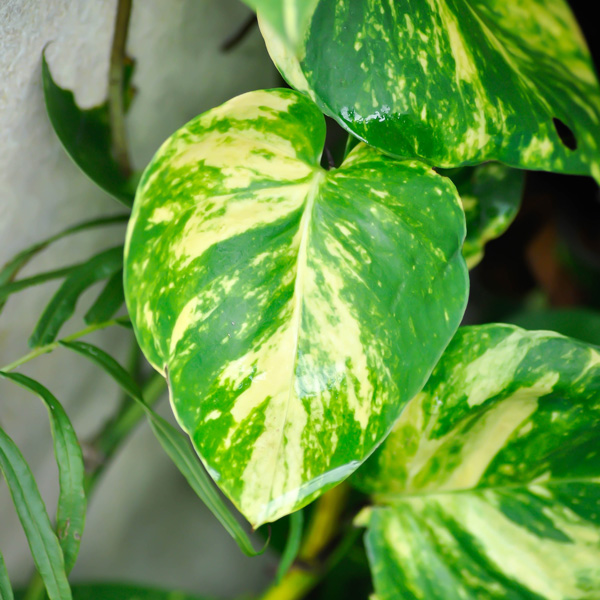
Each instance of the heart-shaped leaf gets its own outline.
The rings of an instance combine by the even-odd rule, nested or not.
[[[402,158],[420,158],[437,166],[450,167],[496,159],[513,166],[578,174],[590,174],[600,181],[600,91],[588,50],[565,0],[528,0],[517,3],[498,0],[441,0],[435,3],[410,0],[375,5],[369,0],[338,1],[334,0],[273,2],[269,0],[248,0],[258,11],[262,31],[272,58],[291,86],[310,94],[320,107],[353,134],[379,149]]]
[[[600,382],[600,353],[597,348],[548,332],[528,332],[512,326],[490,325],[460,329],[444,354],[423,391],[407,405],[391,435],[355,477],[361,488],[373,494],[376,507],[367,509],[358,520],[368,526],[366,541],[378,599],[472,600],[483,598],[542,599],[586,599],[594,597],[600,586]]]
[[[127,303],[140,345],[155,368],[168,376],[173,410],[216,482],[254,526],[276,519],[306,504],[353,472],[388,432],[406,402],[419,390],[457,327],[464,310],[467,291],[466,269],[460,251],[465,232],[464,217],[454,185],[421,163],[395,161],[361,143],[338,170],[325,171],[318,165],[326,131],[323,117],[312,102],[290,89],[246,93],[194,119],[163,145],[142,177],[129,227],[126,246],[125,289]]]

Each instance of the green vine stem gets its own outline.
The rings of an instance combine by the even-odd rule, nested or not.
[[[59,347],[61,342],[66,342],[73,341],[86,336],[96,331],[117,325],[125,325],[127,321],[122,318],[118,318],[91,325],[81,330],[61,339],[39,347],[0,369],[5,372],[10,372],[39,356],[49,353]]]
[[[95,458],[92,465],[87,472],[84,487],[87,496],[90,496],[110,460],[122,443],[145,416],[144,412],[140,406],[133,402],[128,402],[117,414],[113,419],[109,420],[95,438],[86,445],[86,449],[92,453]],[[166,382],[163,376],[156,372],[148,381],[142,390],[143,397],[147,405],[152,407],[160,398],[166,390]]]
[[[349,486],[345,482],[325,493],[317,502],[306,534],[296,560],[284,577],[267,590],[259,600],[299,600],[315,587],[325,574],[339,559],[338,553],[334,551],[329,560],[323,560],[323,556],[340,532],[340,519],[346,506],[349,493]]]
[[[124,81],[124,72],[126,44],[131,12],[132,0],[118,0],[110,60],[108,90],[108,102],[113,154],[124,175],[129,176],[132,172],[128,149],[125,122]]]

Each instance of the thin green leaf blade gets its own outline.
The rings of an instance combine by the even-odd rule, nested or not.
[[[122,268],[122,246],[117,246],[104,251],[94,256],[70,273],[43,312],[29,341],[30,347],[36,347],[50,343],[54,341],[63,324],[73,315],[77,301],[82,293],[95,283],[112,276]]]
[[[33,257],[53,243],[68,236],[90,229],[107,226],[126,223],[129,218],[129,214],[118,214],[84,221],[68,228],[41,241],[20,252],[5,264],[0,271],[0,286],[12,281],[18,273]]]
[[[41,273],[30,277],[8,282],[0,287],[0,311],[9,296],[13,294],[46,282],[67,277],[84,263],[75,264]]]
[[[17,447],[7,434],[0,427],[0,467],[8,486],[18,515],[28,541],[31,553],[38,571],[44,582],[50,600],[71,600],[71,592],[67,579],[62,551],[58,540],[52,528],[47,512],[32,474],[26,462]]]
[[[367,526],[366,542],[378,599],[399,598],[460,600],[484,598],[525,598],[588,599],[600,586],[600,466],[597,445],[600,434],[600,354],[598,348],[548,332],[528,332],[505,324],[462,328],[448,348],[423,391],[410,402],[388,439],[358,474],[355,483],[373,495],[376,506],[365,511],[358,521]]]
[[[181,591],[166,590],[120,583],[83,583],[73,585],[73,599],[76,600],[209,600],[206,596],[201,596],[191,595]]]
[[[300,20],[280,18],[284,10],[291,16],[305,4],[300,0],[280,3],[279,18],[274,18],[271,0],[253,0],[270,55],[291,86],[310,95],[320,108],[358,138],[399,158],[419,158],[435,166],[452,167],[497,160],[514,167],[591,175],[600,181],[600,90],[588,49],[566,0],[528,0],[517,5],[496,0],[445,0],[438,2],[409,1],[384,3],[375,10],[369,0],[341,3],[331,0],[308,4],[309,14]]]
[[[214,488],[210,479],[183,434],[154,412],[145,402],[141,391],[131,376],[116,360],[101,349],[86,342],[74,341],[76,342],[61,342],[61,345],[78,353],[97,364],[121,386],[123,390],[137,402],[147,415],[152,430],[162,447],[199,497],[216,517],[238,544],[242,551],[249,556],[260,554],[266,549],[267,544],[259,551],[254,550],[250,538],[229,510]]]
[[[60,488],[57,510],[56,532],[63,552],[65,569],[68,574],[76,562],[85,523],[87,503],[84,490],[84,480],[85,470],[82,452],[74,429],[60,402],[40,383],[22,374],[0,371],[0,377],[10,380],[38,396],[44,403],[48,409],[54,445],[54,451],[58,468]]]
[[[304,514],[302,510],[292,513],[289,517],[289,530],[288,537],[278,567],[276,575],[276,580],[280,582],[294,562],[298,554],[301,544],[303,532]]]
[[[91,180],[124,205],[130,208],[132,204],[138,179],[140,173],[124,174],[112,155],[108,107],[106,102],[94,108],[83,110],[76,105],[74,94],[70,91],[62,88],[54,82],[44,52],[42,58],[42,80],[47,113],[55,131],[66,151],[76,164]]]
[[[474,268],[483,258],[486,243],[502,235],[513,221],[520,207],[525,181],[525,172],[497,163],[487,163],[473,168],[467,167],[443,173],[455,183],[465,212],[467,228],[467,233],[463,247],[463,255],[469,269]]]
[[[0,600],[14,600],[13,592],[8,573],[3,557],[2,553],[0,551]]]
[[[128,308],[142,351],[160,373],[168,372],[172,404],[179,422],[218,485],[255,527],[299,509],[352,473],[386,435],[406,402],[421,388],[464,313],[468,281],[460,250],[464,234],[464,217],[454,185],[421,163],[392,160],[363,144],[353,150],[339,169],[325,172],[319,165],[325,130],[323,117],[313,103],[290,89],[247,93],[194,119],[166,142],[143,175],[126,240],[125,289]]]
[[[124,296],[123,281],[123,270],[121,269],[110,277],[96,300],[84,317],[85,322],[90,325],[103,322],[112,318],[124,304],[125,300]]]

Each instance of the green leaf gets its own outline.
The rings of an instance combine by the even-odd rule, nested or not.
[[[0,600],[14,600],[13,593],[7,569],[1,552],[0,553]]]
[[[440,174],[450,177],[456,186],[465,212],[467,227],[467,233],[463,248],[463,255],[470,270],[483,259],[485,243],[502,235],[513,221],[519,209],[523,192],[525,176],[524,172],[498,163],[488,163],[472,168],[466,167]]]
[[[559,309],[527,310],[510,315],[506,322],[531,330],[551,330],[566,336],[572,337],[591,344],[600,345],[600,314],[596,311],[579,308]]]
[[[50,419],[55,455],[59,473],[60,492],[58,500],[56,530],[63,553],[66,573],[70,572],[76,561],[83,532],[87,505],[84,489],[84,465],[82,452],[73,427],[64,409],[55,397],[42,385],[36,381],[22,374],[0,371],[0,377],[8,379],[32,392],[40,398],[47,407]]]
[[[95,183],[127,207],[131,207],[140,173],[127,174],[123,172],[112,155],[108,103],[104,103],[91,109],[82,110],[77,106],[74,95],[71,91],[59,87],[54,81],[43,52],[42,57],[42,79],[47,112],[54,129],[66,151],[81,170]]]
[[[12,281],[0,286],[0,311],[5,303],[7,298],[14,293],[19,292],[28,288],[56,279],[61,279],[69,275],[84,263],[78,263],[69,266],[45,272],[26,278],[20,279],[16,281]]]
[[[52,528],[47,512],[32,474],[26,462],[17,447],[7,434],[0,427],[0,467],[8,486],[19,518],[27,538],[33,559],[37,569],[44,582],[50,600],[71,600],[71,593],[66,574],[62,551],[58,540]]]
[[[171,591],[118,583],[85,583],[83,584],[76,584],[72,586],[73,596],[73,600],[207,600],[209,598],[190,595],[180,591]],[[24,595],[17,595],[17,600],[24,600]]]
[[[116,215],[112,216],[94,219],[82,222],[68,228],[41,241],[18,253],[0,269],[0,312],[4,306],[7,298],[12,293],[54,278],[59,278],[67,275],[73,267],[57,270],[14,282],[15,277],[19,272],[33,257],[56,241],[79,232],[94,228],[124,223],[129,219],[129,215]]]
[[[590,174],[600,181],[600,91],[588,49],[565,0],[527,0],[515,5],[498,0],[443,0],[425,3],[416,0],[382,3],[376,10],[370,0],[304,2],[297,0],[276,3],[271,0],[246,1],[258,9],[259,21],[272,59],[291,86],[310,95],[321,108],[355,136],[384,151],[400,158],[419,158],[435,166],[452,167],[495,160],[517,167],[577,174]],[[299,11],[303,18],[294,19],[294,11]]]
[[[87,324],[94,324],[103,322],[111,319],[114,315],[123,305],[125,301],[124,297],[123,282],[123,270],[121,269],[111,276],[100,294],[92,306],[85,315],[84,319]]]
[[[126,240],[125,295],[141,350],[158,371],[168,375],[172,404],[179,423],[189,436],[212,477],[254,527],[294,512],[351,474],[387,434],[406,402],[421,388],[455,330],[464,311],[468,281],[460,250],[464,236],[464,217],[454,185],[421,163],[393,160],[362,144],[352,151],[339,169],[324,171],[319,165],[325,134],[324,118],[312,102],[290,89],[246,93],[194,119],[164,143],[142,177]]]
[[[204,470],[183,434],[158,415],[145,403],[141,390],[126,370],[113,358],[101,349],[86,342],[68,342],[60,341],[61,345],[81,354],[98,365],[117,382],[126,393],[139,404],[144,411],[155,436],[165,451],[199,497],[234,539],[244,553],[250,556],[261,554],[266,548],[268,543],[258,552],[254,550],[251,540],[216,492],[209,477]]]
[[[110,277],[121,269],[123,261],[122,257],[123,247],[118,246],[101,252],[76,268],[70,273],[45,309],[29,341],[30,347],[36,347],[50,343],[54,341],[63,324],[73,315],[77,301],[82,293],[96,282]]]
[[[394,599],[461,600],[488,598],[582,600],[594,597],[600,585],[600,463],[597,444],[600,437],[600,353],[597,348],[548,332],[528,332],[506,324],[461,328],[445,353],[422,392],[409,403],[389,438],[357,474],[359,487],[373,495],[376,506],[365,511],[358,521],[368,526],[366,542],[377,595],[380,600]]]
[[[278,567],[276,577],[276,581],[280,582],[290,568],[297,556],[299,551],[302,539],[304,519],[304,514],[302,510],[292,513],[289,517],[289,530],[288,537]]]

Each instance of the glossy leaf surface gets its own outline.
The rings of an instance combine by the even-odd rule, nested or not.
[[[85,521],[87,503],[84,488],[84,478],[85,472],[82,451],[70,420],[62,406],[49,390],[38,382],[20,373],[9,373],[0,371],[0,376],[10,380],[38,396],[47,407],[51,426],[55,456],[59,474],[60,491],[58,500],[56,522],[56,531],[63,553],[66,573],[69,573],[75,564],[78,554]]]
[[[156,370],[168,375],[173,410],[218,485],[255,526],[278,518],[306,504],[355,470],[388,431],[404,405],[422,386],[458,324],[464,309],[467,289],[466,270],[460,251],[464,235],[464,218],[454,186],[421,163],[396,161],[362,144],[353,150],[339,169],[325,172],[319,165],[325,134],[324,118],[312,102],[290,89],[246,93],[196,118],[166,141],[143,175],[128,230],[125,265],[125,294],[139,343]]]
[[[270,0],[253,0],[271,57],[293,88],[309,93],[321,108],[357,137],[384,151],[402,158],[420,158],[436,166],[451,167],[493,160],[523,168],[592,175],[600,181],[600,91],[587,47],[565,0],[522,0],[508,3],[500,0],[459,0],[386,2],[375,4],[369,0],[304,2],[300,0],[281,1],[279,8]],[[295,20],[294,11],[304,16]]]
[[[10,437],[0,428],[0,470],[4,476],[29,545],[34,562],[46,588],[49,600],[71,600],[71,593],[66,574],[62,551],[58,540],[53,530],[44,504],[32,474],[24,458]]]
[[[44,55],[42,55],[42,78],[46,107],[52,126],[66,151],[81,170],[95,183],[128,208],[132,205],[139,173],[130,174],[124,173],[112,155],[108,102],[90,109],[81,109],[76,103],[74,95],[71,91],[62,88],[55,83]],[[127,80],[131,75],[131,69],[127,74]]]
[[[466,217],[467,233],[463,247],[463,254],[469,269],[474,268],[483,258],[485,243],[498,237],[509,227],[518,212],[522,198],[525,176],[524,172],[498,163],[487,163],[473,168],[469,167],[460,168],[443,174],[451,178],[458,190]]]
[[[600,353],[597,348],[548,332],[529,332],[503,324],[459,329],[424,389],[408,405],[389,438],[356,476],[361,488],[373,494],[376,507],[368,509],[359,519],[368,526],[366,541],[378,598],[384,600],[401,598],[434,600],[499,599],[589,599],[600,589],[600,456],[597,449],[600,436]]]

